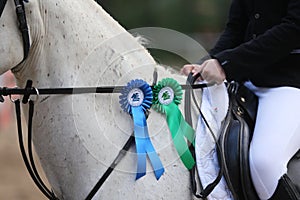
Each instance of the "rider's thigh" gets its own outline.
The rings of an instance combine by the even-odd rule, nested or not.
[[[276,188],[278,181],[283,174],[287,172],[287,164],[291,157],[297,152],[300,147],[300,89],[289,87],[280,87],[278,88],[256,88],[254,91],[259,99],[258,111],[254,133],[250,148],[250,166],[253,182],[260,198],[263,199],[268,199],[272,195]]]

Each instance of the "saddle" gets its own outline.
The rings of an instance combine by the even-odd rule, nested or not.
[[[229,103],[229,107],[228,112],[223,122],[219,139],[219,143],[221,148],[221,155],[218,154],[219,162],[224,164],[224,171],[223,175],[232,194],[234,199],[255,200],[259,200],[251,180],[249,164],[248,159],[250,142],[252,138],[256,117],[258,102],[257,98],[254,93],[248,89],[243,85],[233,82],[228,85]]]
[[[258,104],[258,99],[256,95],[245,86],[236,82],[232,82],[227,85],[227,89],[229,97],[229,103],[228,112],[221,126],[221,132],[218,141],[216,141],[218,144],[216,149],[220,166],[220,170],[218,175],[214,181],[204,188],[200,177],[196,175],[197,173],[195,167],[191,172],[191,182],[194,195],[199,198],[206,198],[213,190],[220,181],[222,174],[232,195],[235,200],[259,200],[259,199],[251,179],[249,163],[249,148],[253,133],[255,123]],[[298,190],[300,192],[300,149],[288,163],[288,175]],[[191,105],[191,91],[187,90],[185,96],[185,116],[188,123],[192,124],[192,120],[189,112]],[[186,82],[190,84],[194,83],[197,77],[193,77],[191,73]],[[191,146],[193,153],[195,149]],[[199,188],[201,192],[197,192]],[[201,110],[198,108],[201,115]],[[196,103],[194,98],[194,103]]]
[[[221,149],[221,155],[218,155],[219,162],[224,164],[224,171],[223,175],[232,194],[235,200],[259,200],[251,179],[249,163],[249,148],[253,133],[256,117],[258,102],[258,100],[254,93],[243,85],[233,82],[228,85],[229,103],[229,109],[227,115],[223,121],[219,141]],[[299,190],[300,188],[300,151],[298,151],[296,155],[290,160],[288,167],[288,174],[291,179]]]

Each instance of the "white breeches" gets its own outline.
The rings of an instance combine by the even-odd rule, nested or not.
[[[245,85],[257,95],[259,99],[259,103],[255,128],[253,138],[250,147],[250,166],[252,179],[257,192],[260,198],[263,200],[269,199],[276,189],[278,181],[282,175],[287,172],[287,164],[291,157],[297,152],[300,147],[300,89],[289,87],[267,88],[259,88],[248,82]]]

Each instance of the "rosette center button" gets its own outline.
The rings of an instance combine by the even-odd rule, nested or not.
[[[164,105],[169,105],[172,101],[173,103],[174,96],[174,92],[172,88],[168,87],[166,87],[162,88],[159,92],[158,97],[160,103]]]
[[[130,105],[136,107],[136,106],[140,106],[143,102],[144,98],[144,94],[142,90],[138,88],[135,88],[131,90],[128,94],[127,99]]]

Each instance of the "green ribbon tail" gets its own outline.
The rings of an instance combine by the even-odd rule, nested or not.
[[[185,121],[177,105],[173,102],[168,105],[163,105],[164,108],[166,112],[166,117],[167,121],[172,137],[174,144],[175,147],[182,161],[186,168],[190,170],[195,165],[195,161],[190,151],[186,141],[185,138],[191,142],[192,143],[194,143],[194,140],[195,132],[191,126]]]

